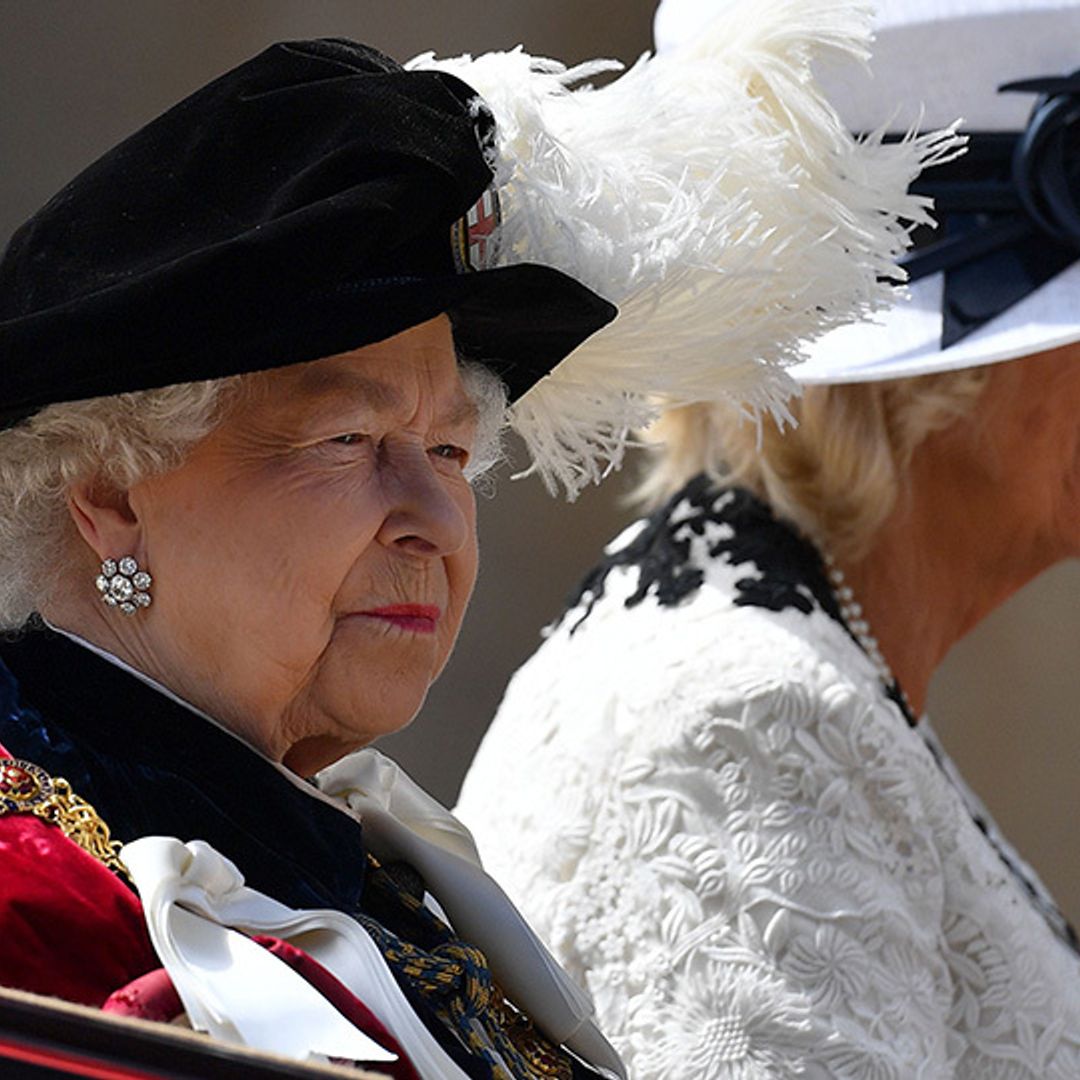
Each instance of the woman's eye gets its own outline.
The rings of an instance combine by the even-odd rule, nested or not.
[[[439,444],[431,448],[430,453],[437,457],[458,463],[463,466],[468,462],[469,454],[467,450],[459,446],[452,444]]]

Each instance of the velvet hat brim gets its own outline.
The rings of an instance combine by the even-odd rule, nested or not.
[[[48,404],[236,374],[313,360],[385,339],[444,312],[450,315],[459,351],[493,366],[516,399],[615,314],[614,306],[558,270],[530,264],[472,271],[455,262],[450,232],[493,182],[487,156],[492,120],[473,90],[451,75],[406,71],[374,50],[342,40],[277,44],[193,94],[92,164],[16,233],[0,265],[0,416],[8,425]]]

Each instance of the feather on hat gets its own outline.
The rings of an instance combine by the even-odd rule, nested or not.
[[[729,0],[690,43],[641,59],[621,77],[598,89],[589,80],[622,68],[617,62],[596,61],[573,68],[517,50],[441,61],[428,53],[405,66],[453,72],[481,94],[496,118],[496,178],[503,205],[501,262],[536,261],[561,269],[620,307],[619,318],[584,343],[513,406],[512,419],[548,488],[562,484],[571,495],[619,464],[631,433],[671,406],[726,398],[782,416],[796,386],[786,369],[803,358],[805,342],[887,305],[912,224],[928,222],[928,200],[908,194],[908,185],[921,169],[956,154],[961,142],[951,129],[886,145],[879,136],[853,138],[813,78],[812,64],[833,59],[867,59],[870,36],[869,9],[835,0]]]

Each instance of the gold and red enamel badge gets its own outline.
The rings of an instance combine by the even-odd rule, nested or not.
[[[0,817],[10,814],[30,814],[59,827],[67,837],[112,870],[127,876],[127,871],[119,858],[120,843],[112,840],[107,826],[91,805],[74,793],[65,779],[51,776],[35,763],[9,757],[0,757]]]
[[[451,245],[457,273],[490,269],[494,266],[498,255],[501,212],[497,190],[492,186],[487,189],[468,213],[451,227]]]

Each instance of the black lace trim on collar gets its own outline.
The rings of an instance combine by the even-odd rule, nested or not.
[[[808,615],[816,604],[837,621],[842,619],[819,553],[810,543],[776,519],[767,505],[744,489],[718,488],[703,474],[695,478],[650,517],[629,544],[609,554],[588,574],[571,599],[568,610],[585,607],[573,629],[580,627],[605,592],[608,575],[618,567],[636,567],[639,575],[636,591],[624,602],[632,608],[652,594],[661,606],[675,606],[698,590],[704,579],[704,571],[690,560],[692,538],[703,538],[708,525],[729,526],[730,535],[713,541],[707,550],[710,558],[723,558],[735,567],[750,562],[757,571],[738,581],[736,604],[765,607],[777,611],[794,606]]]
[[[661,606],[675,606],[694,594],[704,582],[704,572],[690,557],[692,538],[704,538],[707,525],[727,526],[727,535],[713,541],[707,549],[709,558],[722,559],[734,567],[749,564],[747,575],[737,580],[734,604],[780,611],[793,608],[809,616],[817,607],[840,625],[859,644],[843,618],[819,551],[793,528],[777,519],[768,505],[744,489],[719,487],[705,474],[697,476],[648,519],[630,543],[608,555],[588,574],[569,600],[567,615],[582,609],[569,631],[575,634],[605,593],[607,578],[618,567],[632,567],[638,570],[637,588],[625,602],[627,609],[638,605],[651,594]],[[896,683],[886,688],[886,692],[912,726],[917,723]]]

